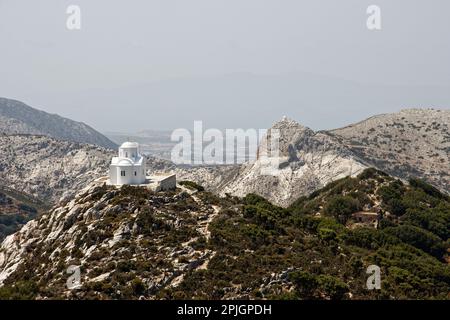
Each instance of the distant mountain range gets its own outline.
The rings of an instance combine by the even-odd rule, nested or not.
[[[415,84],[393,85],[373,83],[369,77],[366,82],[359,82],[323,75],[298,72],[277,75],[245,73],[232,73],[227,75],[171,78],[108,88],[89,88],[73,95],[65,105],[65,109],[72,114],[77,114],[78,105],[91,105],[95,102],[95,123],[107,124],[101,114],[109,114],[108,122],[111,127],[126,132],[135,128],[163,129],[184,128],[195,120],[201,120],[211,128],[268,128],[271,123],[284,114],[311,128],[326,130],[332,128],[341,127],[379,113],[391,113],[401,108],[424,107],[448,108],[450,104],[450,85],[421,85],[419,79]],[[127,104],[127,112],[144,116],[123,119],[123,105],[126,100]],[[62,103],[67,100],[65,96],[55,92],[55,101]]]
[[[57,139],[96,145],[106,148],[117,148],[116,144],[94,129],[83,123],[74,121],[54,114],[50,114],[33,108],[19,101],[4,98],[0,98],[0,133],[11,134],[22,134],[45,135]]]

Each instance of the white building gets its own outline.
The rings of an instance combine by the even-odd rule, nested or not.
[[[139,144],[135,142],[124,142],[119,148],[119,157],[113,157],[110,166],[109,183],[113,185],[122,185],[126,184],[131,185],[135,185],[144,184],[146,181],[146,165],[145,156],[140,155]]]

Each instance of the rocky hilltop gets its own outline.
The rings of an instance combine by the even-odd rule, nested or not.
[[[106,137],[84,123],[78,122],[56,115],[47,113],[33,108],[19,101],[4,98],[0,98],[0,133],[11,134],[23,134],[44,135],[58,139],[101,146],[105,148],[111,148],[115,149],[117,145]]]
[[[175,286],[181,282],[185,274],[192,270],[201,270],[206,268],[214,253],[205,246],[210,235],[208,228],[209,224],[218,213],[219,207],[201,195],[197,196],[189,189],[180,189],[175,192],[154,193],[145,188],[125,186],[119,189],[93,183],[65,205],[55,209],[36,220],[29,223],[18,233],[7,238],[3,244],[0,255],[0,284],[12,274],[21,277],[29,266],[27,255],[31,251],[46,261],[46,267],[36,271],[36,279],[53,277],[48,283],[47,293],[42,293],[41,297],[70,297],[74,293],[83,298],[100,298],[105,296],[123,298],[138,294],[147,296],[155,294],[163,288]],[[84,292],[71,292],[65,288],[65,261],[82,266],[83,281],[88,289]],[[117,285],[123,281],[127,283],[121,290]],[[139,269],[138,277],[133,270]],[[126,287],[130,283],[132,291]],[[105,289],[110,292],[100,292]],[[212,195],[207,196],[214,199]]]
[[[223,194],[228,193],[242,197],[249,193],[256,193],[280,205],[286,206],[301,195],[308,194],[330,182],[346,176],[353,176],[359,173],[367,166],[347,148],[338,143],[333,137],[321,132],[317,133],[310,129],[302,126],[296,122],[288,119],[283,119],[273,125],[264,138],[259,149],[257,159],[254,163],[243,165],[238,175],[221,190]],[[270,141],[274,130],[278,130],[280,136],[278,154],[273,154]]]
[[[275,123],[261,142],[257,161],[239,166],[230,166],[215,168],[197,168],[181,171],[180,176],[197,182],[218,193],[244,196],[249,193],[256,193],[282,206],[287,206],[300,196],[309,194],[330,182],[346,176],[355,176],[367,167],[376,167],[394,176],[404,179],[414,176],[421,177],[445,192],[450,192],[450,110],[434,110],[408,109],[398,113],[375,116],[356,124],[340,129],[316,132],[292,120],[285,118]],[[269,148],[272,134],[276,129],[280,136],[279,153],[274,155]]]
[[[68,202],[30,222],[17,233],[6,238],[0,246],[0,299],[22,298],[33,299],[63,298],[74,299],[351,299],[449,299],[450,275],[448,264],[448,250],[450,198],[417,178],[406,184],[370,168],[354,178],[349,177],[338,180],[309,196],[300,198],[289,208],[281,208],[252,193],[241,199],[230,197],[218,198],[192,182],[184,182],[177,191],[154,193],[144,188],[125,186],[119,189],[95,184],[88,187]],[[373,264],[381,266],[382,290],[366,290],[366,268]],[[76,290],[67,287],[69,265],[80,269],[80,283]]]

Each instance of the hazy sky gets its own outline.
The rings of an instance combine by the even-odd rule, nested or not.
[[[265,128],[285,114],[315,129],[338,127],[376,113],[391,112],[407,107],[450,107],[450,2],[446,0],[338,0],[134,0],[124,1],[102,0],[0,0],[0,96],[17,99],[37,108],[87,123],[102,131],[121,131],[132,132],[144,129],[171,129],[179,127],[191,128],[194,120],[204,120],[207,127],[232,128]],[[366,8],[372,4],[380,5],[382,15],[382,31],[369,31],[366,26]],[[66,27],[68,5],[78,5],[81,9],[81,30],[69,31]]]

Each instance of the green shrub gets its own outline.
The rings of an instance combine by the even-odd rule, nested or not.
[[[343,238],[346,244],[357,246],[362,248],[371,249],[375,249],[383,246],[389,244],[395,244],[399,242],[399,239],[392,235],[385,233],[379,231],[375,229],[366,227],[363,227],[352,230],[347,231],[349,232],[344,233]]]
[[[316,233],[318,226],[322,220],[322,219],[310,216],[306,216],[301,215],[293,217],[293,224],[297,227],[308,230],[308,231]]]
[[[330,299],[337,300],[343,299],[345,294],[349,289],[347,285],[342,281],[338,278],[328,275],[320,275],[317,277],[317,281],[320,288]]]
[[[345,224],[351,215],[351,214],[356,212],[362,209],[360,203],[356,200],[351,197],[347,196],[334,196],[331,200],[327,202],[323,210],[324,214],[332,216],[336,218],[340,222]]]
[[[427,231],[417,227],[408,225],[400,225],[400,226],[383,229],[383,233],[394,236],[404,242],[433,255],[439,258],[442,257],[446,250],[445,243],[437,236]]]
[[[411,178],[409,181],[409,183],[412,187],[423,190],[425,193],[433,197],[440,199],[447,198],[448,200],[448,197],[443,194],[436,188],[422,180],[421,179]]]
[[[305,298],[309,298],[313,297],[314,293],[318,286],[318,281],[315,275],[309,273],[305,271],[297,271],[289,273],[288,279],[295,284],[296,291],[300,297]]]
[[[38,287],[36,283],[32,281],[19,281],[10,286],[6,285],[0,288],[0,300],[33,300],[36,296],[38,291]]]
[[[146,288],[144,284],[139,278],[136,278],[131,281],[131,287],[134,295],[139,296],[143,295],[146,291]]]
[[[319,238],[327,242],[334,240],[337,238],[336,232],[334,230],[326,228],[319,228],[318,232],[319,234]]]
[[[180,181],[179,184],[188,188],[189,189],[194,190],[200,192],[205,191],[205,188],[202,186],[192,181]]]

